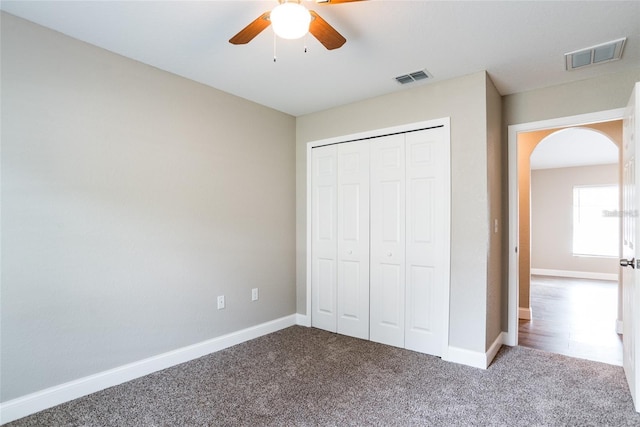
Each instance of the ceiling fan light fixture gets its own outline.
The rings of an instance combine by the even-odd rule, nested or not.
[[[276,35],[284,39],[297,39],[302,37],[308,33],[311,20],[311,15],[308,9],[298,3],[286,2],[286,1],[273,9],[270,14],[270,18],[271,24]]]

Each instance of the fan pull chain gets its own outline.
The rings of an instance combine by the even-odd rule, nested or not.
[[[308,32],[307,32],[304,37],[304,53],[307,53],[307,40]]]
[[[275,32],[274,33],[274,38],[273,47],[274,51],[273,58],[273,62],[275,63],[277,58],[276,55],[276,40],[277,38]]]

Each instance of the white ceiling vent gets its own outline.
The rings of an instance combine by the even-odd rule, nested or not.
[[[622,38],[617,40],[612,41],[587,48],[571,52],[565,54],[565,66],[568,71],[593,65],[617,60],[621,58],[623,49],[625,44],[626,38]]]
[[[422,70],[414,72],[408,74],[402,75],[395,77],[395,79],[398,83],[403,84],[411,83],[417,81],[427,79],[433,77],[425,70]]]

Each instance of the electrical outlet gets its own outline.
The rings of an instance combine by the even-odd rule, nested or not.
[[[225,307],[225,299],[224,295],[222,295],[217,297],[217,309],[224,309]]]
[[[251,300],[253,301],[257,301],[259,297],[258,288],[253,288],[252,291],[251,296]]]

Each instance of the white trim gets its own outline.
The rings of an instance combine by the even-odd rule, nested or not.
[[[518,310],[518,319],[529,320],[533,319],[532,318],[532,311],[531,307],[526,308],[524,307],[519,307]]]
[[[486,357],[485,353],[468,350],[457,347],[449,346],[447,351],[448,359],[442,359],[447,361],[461,364],[481,369],[486,369]]]
[[[442,332],[441,357],[443,358],[448,356],[450,325],[450,295],[451,273],[451,229],[452,217],[451,196],[452,192],[451,188],[451,139],[450,118],[446,117],[438,121],[444,125],[447,150],[447,159],[445,175],[446,180],[445,185],[449,191],[444,193],[445,198],[444,202],[448,207],[448,213],[449,217],[445,224],[447,228],[445,233],[448,237],[445,242],[444,252],[447,258],[447,265],[445,281],[445,287],[442,302],[443,311],[442,316]]]
[[[509,345],[517,345],[518,308],[518,256],[517,252],[518,242],[518,190],[517,139],[518,133],[534,131],[559,127],[576,126],[620,119],[624,118],[624,107],[610,110],[547,120],[513,125],[508,126],[508,134],[509,208],[509,262],[508,287],[509,291],[508,300],[508,331],[505,343]]]
[[[309,321],[309,327],[312,323],[312,296],[311,291],[312,273],[311,269],[312,263],[312,253],[311,249],[312,241],[312,229],[311,231],[312,217],[312,158],[311,143],[307,143],[306,160],[306,169],[307,173],[306,180],[306,222],[305,226],[306,232],[306,315]]]
[[[448,357],[442,359],[447,361],[461,364],[481,369],[487,369],[504,343],[507,336],[505,332],[501,332],[486,352],[477,352],[452,346],[448,347],[447,353]]]
[[[623,334],[623,321],[617,318],[615,328],[617,334]]]
[[[313,141],[307,143],[307,150],[308,154],[307,159],[309,162],[311,148],[327,145],[352,141],[369,138],[373,138],[391,134],[409,132],[419,130],[425,128],[429,128],[441,126],[448,128],[450,125],[450,117],[445,117],[443,118],[412,123],[367,131],[346,135]],[[307,177],[310,178],[310,171],[307,167]]]
[[[451,145],[450,117],[443,118],[413,123],[368,131],[313,141],[307,143],[306,163],[307,167],[306,198],[307,206],[306,229],[306,311],[310,326],[312,320],[311,297],[311,246],[312,240],[311,229],[312,199],[311,195],[312,173],[312,148],[327,145],[346,142],[366,138],[371,138],[396,133],[408,132],[431,127],[444,126],[445,134],[449,151]],[[446,282],[442,302],[444,308],[441,321],[443,326],[442,358],[446,359],[449,346],[450,275]],[[449,267],[451,262],[450,253],[451,226],[449,221]],[[450,189],[451,181],[450,165],[448,165],[448,184]],[[449,206],[451,196],[447,194]],[[449,208],[449,216],[451,216],[451,208]]]
[[[580,271],[560,270],[531,268],[530,273],[534,275],[561,277],[587,279],[603,280],[618,281],[618,275],[613,273],[586,272]]]
[[[305,315],[297,313],[296,314],[296,325],[308,327],[311,327],[311,319],[309,315]]]
[[[49,408],[128,381],[186,362],[297,324],[295,315],[289,315],[281,318],[205,341],[154,356],[135,362],[75,380],[26,395],[0,404],[0,424],[4,424]]]
[[[501,332],[496,338],[495,340],[489,348],[486,353],[486,366],[488,367],[492,362],[505,341],[506,336],[506,332]]]

